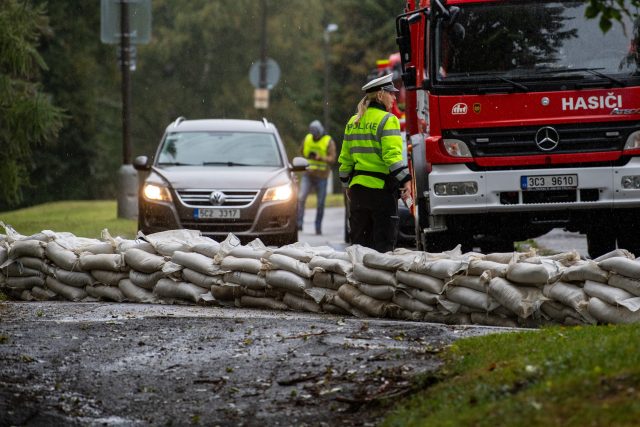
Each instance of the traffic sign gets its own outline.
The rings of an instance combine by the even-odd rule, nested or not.
[[[276,61],[270,58],[269,57],[266,61],[265,74],[265,79],[266,89],[272,89],[276,85],[279,80],[281,72],[280,73],[280,68]],[[256,88],[261,88],[260,81],[260,74],[262,61],[258,60],[252,64],[249,74],[249,78],[252,85]]]
[[[120,11],[122,2],[128,2],[130,37],[130,44],[145,44],[150,41],[151,31],[151,0],[101,0],[101,41],[106,44],[119,44],[121,36],[121,16]]]

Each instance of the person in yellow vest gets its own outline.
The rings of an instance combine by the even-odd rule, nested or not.
[[[392,73],[370,81],[361,88],[366,94],[358,104],[357,113],[349,119],[345,129],[344,138],[339,158],[339,175],[349,201],[350,243],[369,247],[381,252],[392,251],[395,247],[399,223],[398,210],[398,197],[406,200],[410,197],[411,185],[411,177],[402,155],[403,142],[398,118],[389,112],[392,108],[397,90],[392,83]]]
[[[330,165],[334,163],[336,158],[336,151],[335,144],[332,138],[326,134],[323,126],[319,120],[313,120],[309,126],[309,132],[304,139],[301,148],[302,155],[308,160],[309,164],[306,172],[302,175],[300,189],[298,195],[298,215],[297,220],[298,230],[302,230],[303,226],[304,213],[306,200],[311,191],[315,188],[317,196],[317,205],[315,221],[315,231],[318,235],[322,234],[322,223],[327,190],[327,184],[330,171]]]

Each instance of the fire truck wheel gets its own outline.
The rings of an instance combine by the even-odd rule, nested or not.
[[[587,247],[589,255],[592,259],[596,258],[615,249],[616,245],[615,235],[608,230],[606,231],[598,230],[594,230],[587,233]]]

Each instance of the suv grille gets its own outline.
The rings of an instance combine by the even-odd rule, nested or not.
[[[259,190],[228,190],[206,189],[182,189],[177,191],[178,196],[183,204],[190,207],[242,207],[250,205],[255,199],[259,193]],[[211,195],[215,192],[222,193],[224,202],[220,204],[213,204]]]
[[[536,134],[542,126],[509,127],[501,128],[485,128],[450,130],[443,132],[445,138],[453,138],[465,141],[474,157],[489,157],[580,153],[610,151],[621,151],[629,134],[638,128],[637,122],[629,122],[626,126],[621,122],[615,123],[602,123],[559,125],[551,127],[556,129],[559,135],[559,145],[551,151],[543,151],[538,148],[535,141]]]

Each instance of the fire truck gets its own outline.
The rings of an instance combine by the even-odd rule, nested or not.
[[[598,20],[586,18],[588,1],[407,0],[405,12],[396,18],[397,41],[400,53],[402,78],[406,92],[405,109],[415,201],[413,210],[418,248],[429,251],[447,250],[459,242],[466,249],[479,247],[484,251],[513,251],[513,242],[541,236],[555,227],[586,234],[589,254],[592,258],[619,247],[640,255],[640,37],[638,9],[625,0],[628,12],[607,31],[600,29]]]

